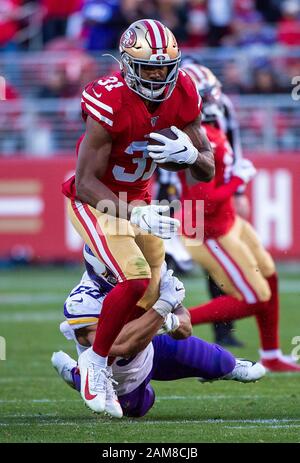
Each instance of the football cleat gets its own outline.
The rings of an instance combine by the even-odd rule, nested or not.
[[[117,384],[117,383],[112,377],[112,372],[111,367],[107,367],[107,378],[106,397],[105,410],[107,413],[113,417],[118,418],[122,418],[123,414],[123,412],[116,393],[114,389],[113,384]]]
[[[291,372],[300,373],[300,365],[291,360],[287,357],[281,356],[282,357],[278,357],[269,359],[261,359],[261,362],[268,372]]]
[[[219,378],[212,379],[198,378],[199,381],[203,383],[206,382],[212,382],[218,380],[232,380],[245,383],[252,382],[256,382],[264,376],[266,372],[264,366],[257,362],[254,362],[250,360],[242,359],[236,359],[236,364],[234,368],[231,372],[224,376]]]
[[[58,351],[60,352],[55,352],[53,353],[51,358],[51,362],[53,366],[59,375],[68,385],[74,389],[75,389],[75,385],[73,380],[72,371],[73,369],[77,367],[77,362],[69,356],[69,355],[62,351]]]
[[[258,381],[260,379],[265,375],[266,371],[263,365],[257,362],[254,362],[250,360],[242,359],[236,359],[236,364],[232,372],[226,375],[220,379],[227,380],[233,380],[246,383]]]
[[[90,350],[93,348],[89,348],[80,355],[78,359],[78,366],[80,371],[81,379],[81,385],[80,389],[81,395],[86,405],[93,411],[97,413],[105,412],[106,396],[107,372],[106,368],[101,368],[97,365],[89,360],[89,356]]]

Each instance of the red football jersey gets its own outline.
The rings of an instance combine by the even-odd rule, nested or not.
[[[142,99],[128,87],[120,72],[116,73],[112,76],[95,81],[87,85],[82,95],[82,111],[85,121],[88,115],[93,118],[109,132],[112,138],[112,148],[108,166],[104,176],[100,180],[117,195],[121,192],[127,192],[127,201],[140,200],[150,202],[151,198],[150,191],[150,180],[155,169],[156,165],[148,155],[146,148],[147,142],[145,136],[152,132],[174,125],[181,129],[196,119],[201,110],[201,99],[192,80],[184,71],[180,71],[174,91],[168,99],[160,103],[154,113],[150,113]],[[69,197],[76,197],[74,176],[63,185],[63,193]]]
[[[206,129],[207,136],[213,149],[215,161],[215,177],[210,182],[206,183],[201,182],[188,187],[184,173],[180,174],[183,188],[182,199],[185,200],[189,199],[193,201],[192,210],[192,218],[191,222],[194,228],[196,226],[195,219],[195,214],[196,200],[204,200],[204,239],[215,238],[224,235],[231,227],[235,219],[235,211],[233,203],[233,195],[243,182],[240,178],[232,176],[232,167],[234,159],[233,152],[225,133],[219,129],[209,124],[203,124],[202,127]],[[188,210],[185,213],[188,218]]]

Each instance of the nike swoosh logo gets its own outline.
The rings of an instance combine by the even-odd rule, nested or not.
[[[86,400],[92,400],[98,395],[94,395],[90,394],[88,380],[88,371],[87,373],[85,387],[85,391],[84,393]]]
[[[95,93],[95,97],[96,95],[99,99],[100,97],[101,99],[102,93],[98,93],[93,89],[92,88],[94,95]]]
[[[82,297],[78,300],[74,300],[73,298],[73,302],[79,302],[79,303],[83,302],[83,298]]]
[[[147,226],[148,227],[150,228],[150,226],[145,219],[146,214],[143,214],[141,217]]]
[[[185,145],[184,148],[182,150],[172,153],[173,154],[177,154],[187,151],[188,149]]]

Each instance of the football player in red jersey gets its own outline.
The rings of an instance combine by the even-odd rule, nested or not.
[[[94,345],[78,359],[81,372],[81,394],[86,404],[96,412],[104,411],[107,380],[107,357],[111,346],[124,325],[130,319],[136,317],[141,310],[150,308],[157,299],[159,290],[160,267],[164,259],[164,247],[161,238],[169,238],[179,226],[179,221],[162,215],[169,207],[150,205],[150,181],[157,163],[187,164],[193,176],[201,181],[210,181],[214,173],[214,161],[210,145],[205,134],[200,127],[201,99],[191,78],[184,72],[179,70],[180,52],[172,32],[158,21],[148,19],[135,22],[122,35],[120,43],[120,61],[121,71],[88,84],[82,94],[82,111],[86,126],[85,134],[78,143],[78,157],[75,175],[63,185],[63,192],[69,199],[69,216],[75,228],[97,257],[114,272],[119,282],[105,301],[102,318],[98,325]],[[151,139],[160,141],[160,145],[147,145],[146,137],[152,131],[171,127],[177,138],[173,140],[156,133],[151,133]]]
[[[195,261],[205,268],[226,295],[213,300],[206,304],[190,309],[192,324],[232,320],[254,315],[258,325],[261,343],[261,362],[269,371],[284,372],[300,372],[300,366],[287,357],[283,356],[279,347],[279,304],[278,285],[276,269],[272,258],[262,245],[250,223],[238,216],[235,212],[233,204],[233,195],[241,185],[245,185],[255,176],[255,169],[251,161],[242,158],[233,163],[233,153],[225,134],[217,125],[218,102],[220,98],[220,87],[217,79],[210,70],[203,66],[193,64],[184,68],[194,79],[202,96],[203,106],[203,124],[214,151],[216,172],[215,177],[210,183],[202,184],[188,185],[183,174],[183,198],[192,200],[194,209],[196,200],[204,200],[204,241],[196,244],[194,239],[184,238],[187,248]]]

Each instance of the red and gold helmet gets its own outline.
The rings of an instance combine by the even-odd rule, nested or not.
[[[125,80],[129,88],[144,98],[151,101],[164,101],[169,97],[174,89],[178,75],[181,56],[176,40],[172,32],[159,21],[150,19],[145,19],[134,22],[124,33],[121,38],[119,48],[121,55],[121,68],[124,74]],[[168,69],[166,80],[157,82],[144,79],[140,76],[143,66],[164,67],[165,65]]]
[[[208,122],[213,121],[222,117],[223,113],[222,91],[220,82],[210,69],[204,66],[197,63],[189,63],[184,65],[182,69],[187,73],[188,73],[195,83],[199,93],[202,99],[203,105],[203,120]]]

